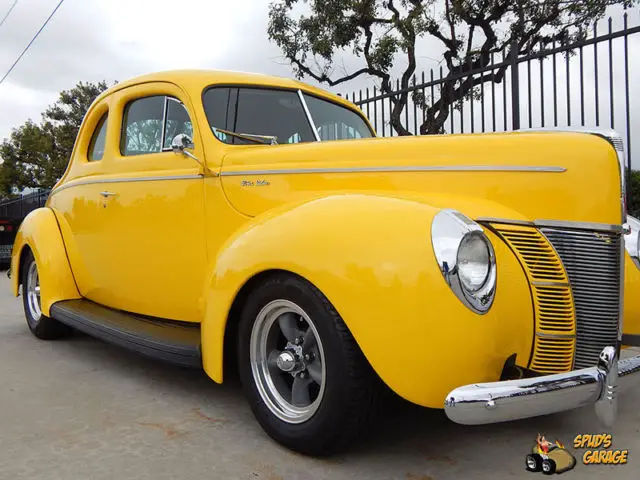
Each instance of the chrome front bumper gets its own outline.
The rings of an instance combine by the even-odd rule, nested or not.
[[[445,411],[448,418],[457,423],[470,425],[495,423],[555,413],[593,404],[598,417],[605,426],[612,426],[617,416],[617,395],[620,387],[624,388],[633,383],[632,374],[640,372],[640,355],[618,361],[616,349],[612,346],[603,348],[597,366],[565,373],[524,379],[467,385],[455,389],[449,393],[445,401]],[[640,375],[634,380],[640,384]]]

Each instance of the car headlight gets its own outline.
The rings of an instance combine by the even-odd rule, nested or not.
[[[434,217],[432,225],[432,241],[436,259],[445,279],[453,291],[464,304],[474,311],[481,314],[486,313],[492,305],[495,295],[497,277],[496,272],[495,254],[490,241],[484,233],[481,226],[459,212],[452,210],[442,210]]]
[[[640,259],[640,220],[629,215],[627,217],[627,223],[630,228],[630,232],[628,234],[624,235],[625,247],[630,256],[635,260],[636,264],[640,266],[638,262]]]
[[[471,232],[463,237],[458,249],[457,258],[458,271],[461,283],[467,290],[474,293],[481,289],[484,285],[489,275],[491,267],[491,260],[490,247],[484,235],[475,232]]]

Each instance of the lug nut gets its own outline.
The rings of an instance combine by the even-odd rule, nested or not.
[[[303,370],[303,372],[300,372],[299,376],[301,379],[305,379],[306,378],[306,374]]]

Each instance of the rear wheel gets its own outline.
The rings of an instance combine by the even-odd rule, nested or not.
[[[541,471],[542,467],[542,457],[538,454],[529,454],[526,456],[525,463],[527,471],[537,472]]]
[[[250,294],[242,313],[238,337],[238,360],[243,388],[256,418],[267,433],[274,439],[292,450],[311,455],[323,455],[342,449],[355,439],[368,422],[379,381],[343,321],[322,293],[303,279],[290,275],[277,275],[269,279]]]
[[[26,253],[22,270],[22,288],[23,304],[26,320],[29,328],[36,337],[45,340],[56,339],[70,335],[72,331],[71,328],[57,321],[42,314],[39,276],[37,264],[31,251]]]

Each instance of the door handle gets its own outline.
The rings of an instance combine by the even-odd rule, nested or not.
[[[102,191],[101,193],[100,191],[100,195],[106,198],[110,196],[116,196],[117,194],[113,192],[106,191]]]

